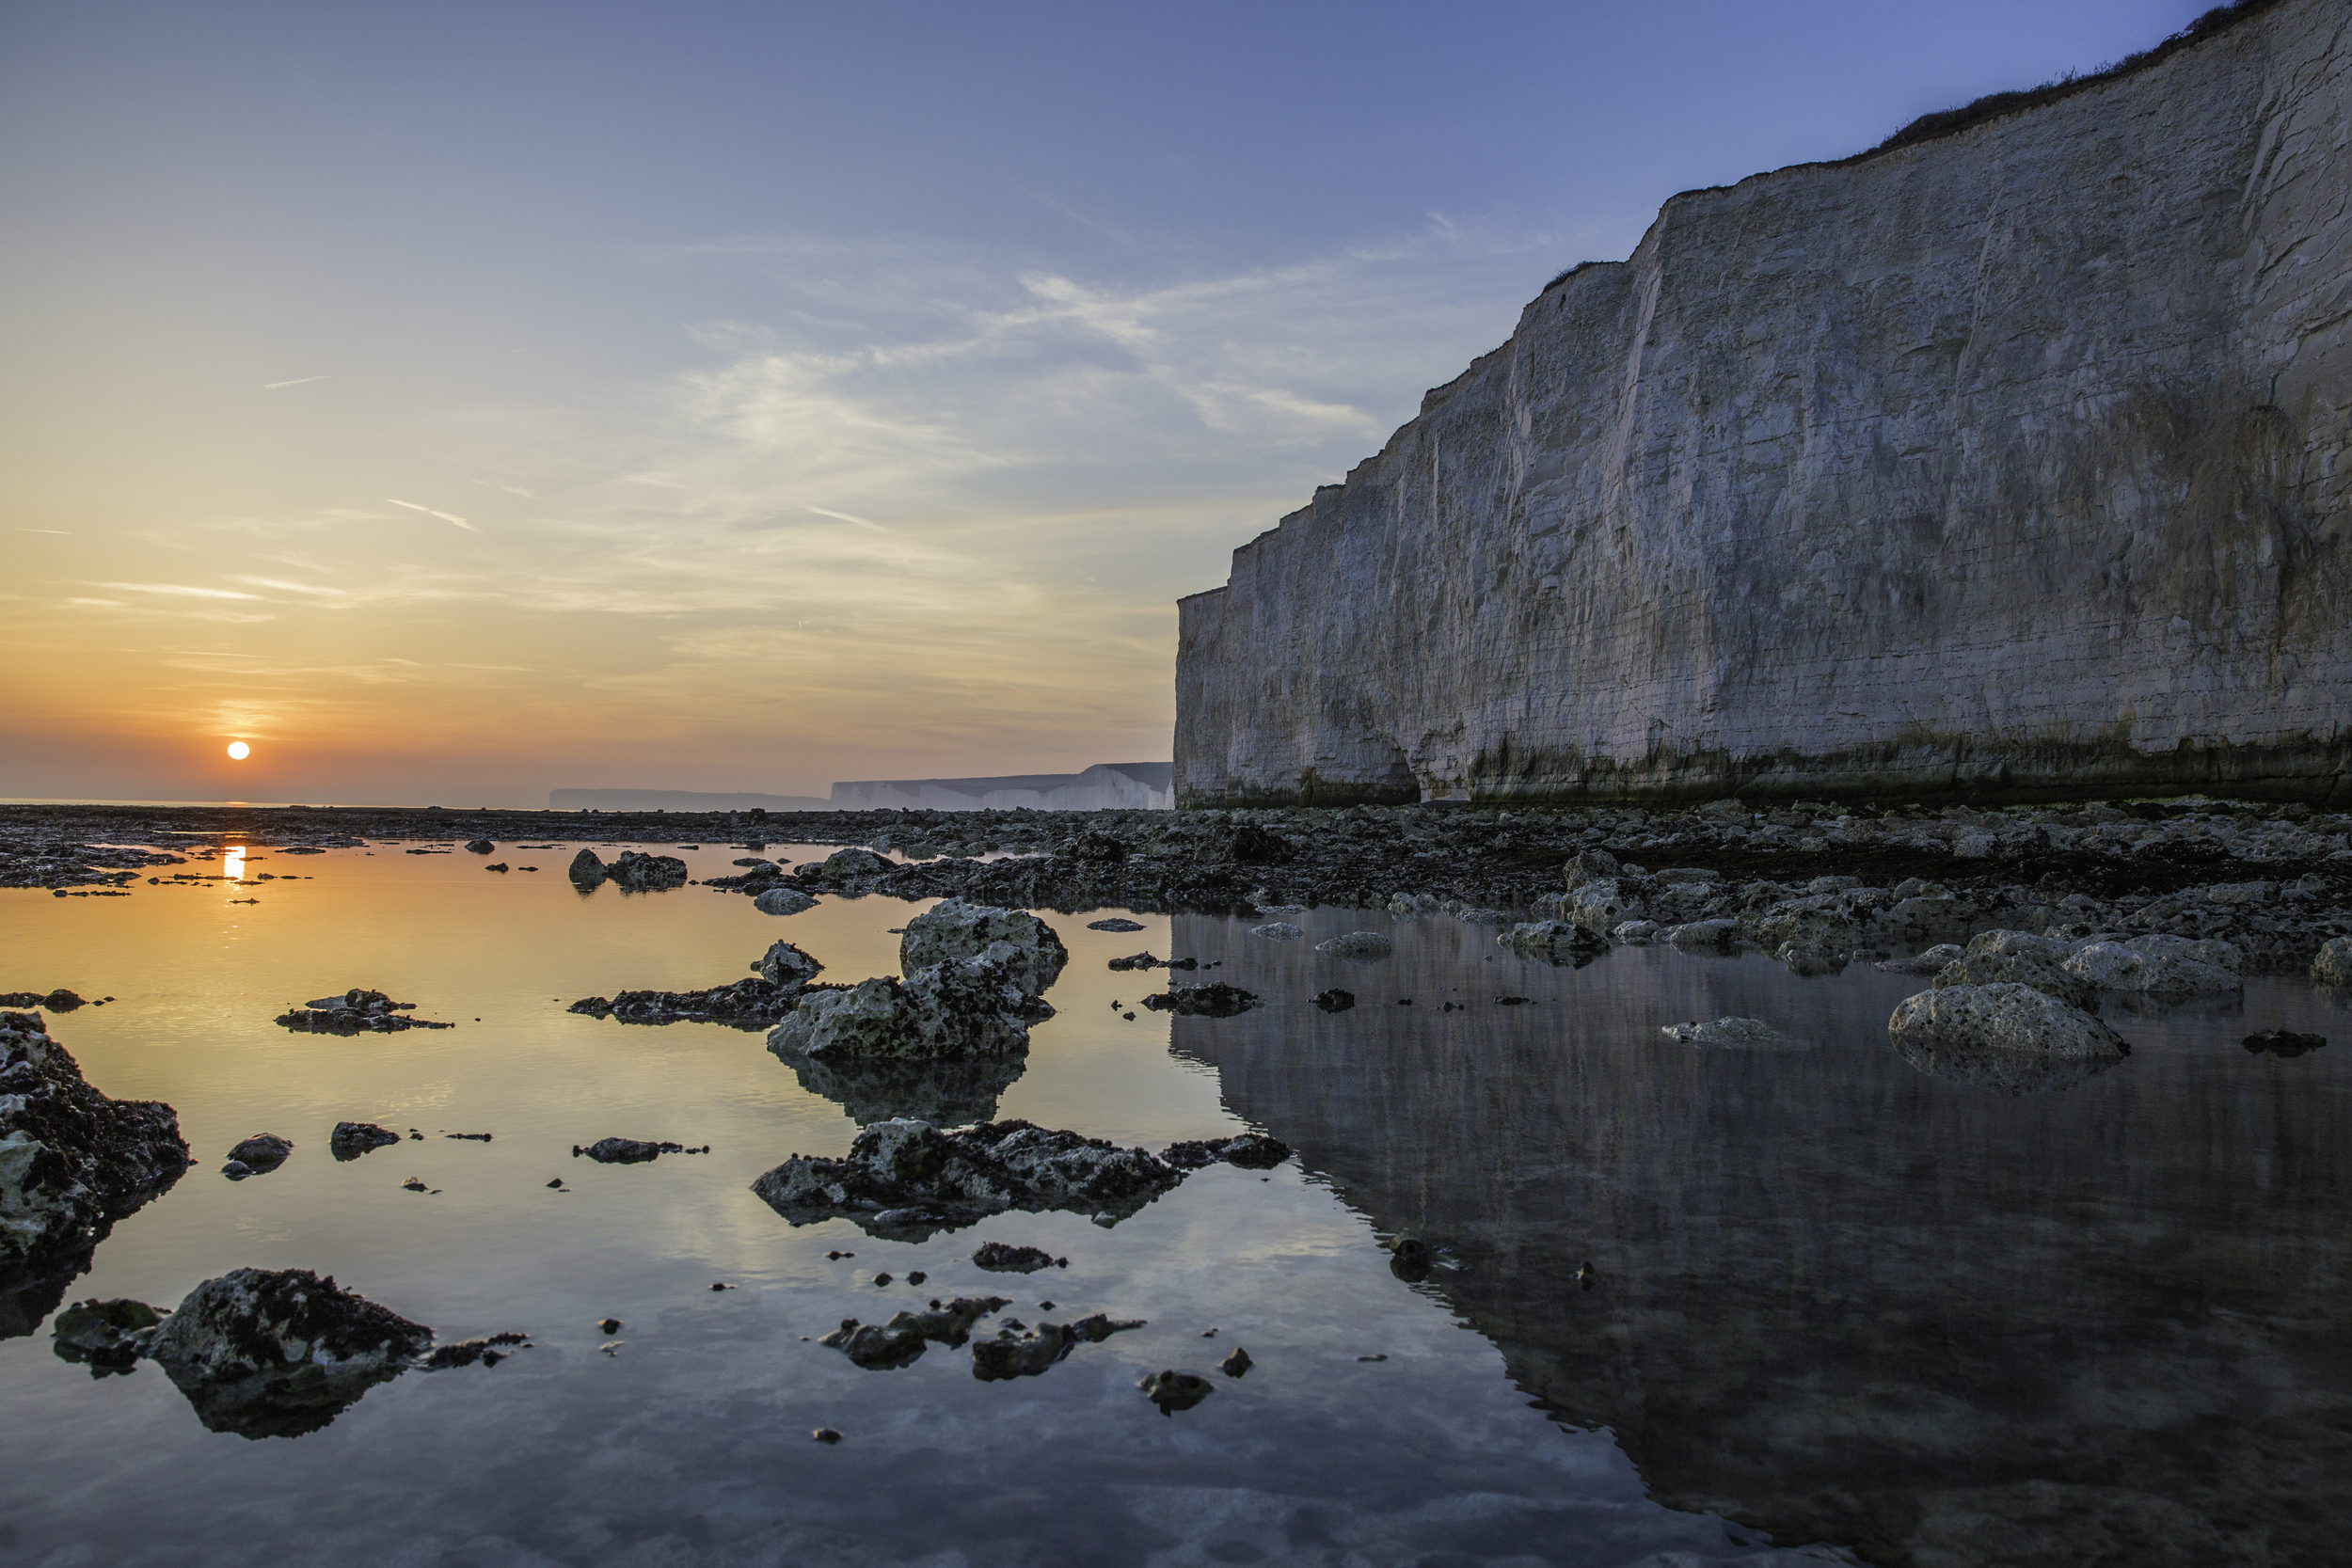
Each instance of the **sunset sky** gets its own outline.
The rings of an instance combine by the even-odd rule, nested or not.
[[[17,0],[0,8],[0,797],[542,804],[550,787],[624,786],[820,794],[838,778],[1045,770],[1169,755],[1176,597],[1224,581],[1228,553],[1376,449],[1431,388],[1508,336],[1521,305],[1566,264],[1625,256],[1671,193],[1865,148],[1920,113],[2107,61],[2184,24],[2202,0],[1973,0],[1968,6],[1770,0],[1464,5],[324,4]]]

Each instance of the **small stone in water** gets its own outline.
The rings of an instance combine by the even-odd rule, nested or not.
[[[1254,1364],[1245,1349],[1237,1345],[1219,1364],[1219,1370],[1230,1378],[1240,1378]]]
[[[878,1287],[886,1287],[893,1282],[893,1275],[886,1272],[882,1272],[874,1276],[872,1283]]]
[[[819,1428],[814,1430],[812,1436],[815,1441],[829,1446],[838,1444],[842,1439],[842,1433],[831,1428]]]
[[[924,1272],[914,1271],[908,1274],[905,1278],[910,1285],[918,1286],[926,1282],[927,1275]]]
[[[622,1320],[609,1317],[600,1321],[597,1326],[601,1333],[611,1336],[618,1333],[624,1325]]]

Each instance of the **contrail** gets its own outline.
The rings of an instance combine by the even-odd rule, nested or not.
[[[466,518],[414,502],[387,498],[389,503],[435,516],[461,529],[477,533],[481,531]]]
[[[263,384],[262,389],[276,389],[328,378],[326,375],[316,375],[267,384]]]

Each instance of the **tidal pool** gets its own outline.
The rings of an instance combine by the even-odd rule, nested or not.
[[[240,1266],[314,1269],[452,1339],[521,1329],[533,1345],[495,1367],[405,1374],[294,1439],[211,1431],[154,1365],[103,1380],[52,1354],[46,1322],[0,1343],[0,1561],[35,1563],[668,1564],[1593,1564],[1860,1559],[1885,1563],[2323,1562],[2352,1509],[2352,1358],[2344,1280],[2352,1016],[2297,982],[2256,979],[2231,1007],[2109,1015],[2135,1048],[2122,1067],[2063,1090],[2023,1097],[1922,1074],[1888,1047],[1886,1013],[1925,981],[1863,970],[1801,980],[1769,961],[1623,947],[1579,970],[1518,959],[1486,927],[1329,909],[1295,916],[1306,939],[1276,944],[1222,917],[1142,915],[1130,934],[1043,911],[1073,955],[997,1114],[1145,1147],[1259,1128],[1297,1149],[1271,1173],[1212,1165],[1116,1227],[1069,1214],[1012,1214],[910,1245],[838,1222],[793,1228],[748,1189],[787,1154],[844,1152],[858,1124],[745,1032],[707,1024],[635,1027],[564,1012],[575,997],[729,983],[779,937],[823,959],[828,981],[896,972],[898,927],[923,906],[838,898],[783,920],[708,889],[578,895],[562,874],[576,846],[495,855],[532,873],[378,845],[297,858],[253,847],[231,884],[140,887],[127,899],[0,893],[0,986],[118,998],[50,1021],[98,1088],[173,1103],[199,1162],[172,1190],[118,1226],[67,1295],[176,1304],[199,1281]],[[969,1352],[937,1345],[908,1368],[866,1371],[816,1341],[842,1320],[991,1292],[1025,1323],[1101,1312],[1148,1321],[1028,1379],[977,1382]],[[355,986],[382,990],[458,1028],[345,1038],[276,1028],[283,1006]],[[1104,967],[1147,947],[1261,994],[1240,1018],[1169,1018],[1136,1006],[1169,979]],[[1772,1022],[1797,1050],[1695,1051],[1659,1028],[1729,1014]],[[604,1167],[569,1151],[608,1134],[711,1147],[711,1153]],[[295,1141],[285,1166],[236,1183],[216,1174],[230,1146],[263,1131]],[[1197,1407],[1164,1417],[1136,1384],[1161,1368],[1204,1373],[1217,1387]],[[347,1118],[424,1134],[344,1163],[329,1158],[327,1131]],[[982,1240],[1041,1246],[1068,1268],[990,1275],[968,1260]],[[1368,964],[1315,954],[1315,940],[1359,927],[1392,932],[1395,955]],[[2248,1053],[2240,1037],[2276,1025],[2341,1037],[2293,1060]],[[1381,1242],[1407,1230],[1436,1250],[1436,1267],[1398,1274]],[[742,849],[644,845],[714,877]],[[1216,1370],[1235,1345],[1255,1363],[1238,1381]]]

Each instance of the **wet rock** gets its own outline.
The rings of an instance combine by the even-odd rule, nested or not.
[[[625,990],[612,998],[591,997],[573,1002],[565,1011],[595,1017],[609,1017],[627,1025],[660,1026],[681,1022],[709,1022],[748,1031],[769,1028],[794,1010],[806,989],[803,985],[780,986],[756,975],[726,985],[692,991]]]
[[[1620,861],[1604,850],[1586,849],[1570,856],[1563,869],[1563,887],[1570,893],[1598,881],[1615,879],[1621,868]]]
[[[1041,1322],[1033,1329],[1021,1330],[1005,1324],[993,1338],[978,1340],[973,1344],[974,1374],[981,1382],[1039,1375],[1068,1356],[1080,1343],[1100,1343],[1116,1333],[1147,1326],[1144,1320],[1114,1320],[1098,1313],[1066,1325]]]
[[[884,1324],[862,1324],[850,1318],[818,1342],[842,1350],[854,1364],[866,1370],[895,1370],[914,1363],[933,1341],[958,1349],[966,1342],[976,1321],[1009,1305],[1007,1298],[992,1297],[960,1297],[924,1312],[898,1311]]]
[[[1137,1386],[1166,1417],[1196,1406],[1215,1391],[1214,1386],[1199,1374],[1174,1370],[1165,1370],[1145,1376]]]
[[[1213,982],[1205,985],[1172,987],[1168,991],[1144,997],[1143,1006],[1150,1010],[1171,1012],[1182,1016],[1235,1017],[1259,1004],[1256,994],[1224,982]]]
[[[624,1326],[623,1320],[609,1317],[598,1322],[598,1331],[607,1337],[617,1335]]]
[[[453,1027],[452,1023],[421,1020],[407,1016],[417,1004],[394,1001],[384,992],[356,986],[342,994],[313,999],[275,1018],[274,1022],[292,1031],[353,1036],[361,1033],[390,1033],[415,1028],[442,1029]]]
[[[420,1363],[424,1370],[449,1370],[477,1365],[493,1368],[516,1348],[531,1348],[527,1335],[512,1331],[436,1346]]]
[[[430,1348],[432,1331],[306,1270],[268,1271],[246,1268],[201,1283],[167,1318],[152,1340],[151,1354],[209,1430],[231,1432],[249,1438],[296,1435],[323,1427],[373,1386],[397,1375]]]
[[[1239,1379],[1255,1364],[1245,1349],[1237,1346],[1218,1363],[1218,1369],[1227,1378]]]
[[[2310,967],[2309,977],[2316,985],[2334,987],[2352,987],[2352,936],[2334,938],[2322,945]]]
[[[2068,955],[2067,943],[2028,933],[1998,929],[1973,937],[1962,956],[1936,972],[1932,986],[1940,990],[1955,986],[2008,983],[2028,985],[2075,1007],[2095,1012],[2100,988],[2064,967]]]
[[[608,866],[593,849],[582,847],[567,865],[567,877],[578,888],[590,889],[601,884],[608,877]]]
[[[1313,1006],[1327,1013],[1336,1013],[1349,1010],[1355,1006],[1357,999],[1353,993],[1338,988],[1331,988],[1318,993],[1311,999]]]
[[[90,1299],[58,1313],[53,1322],[53,1351],[61,1360],[88,1366],[93,1378],[132,1371],[137,1359],[148,1353],[165,1314],[150,1305],[127,1298],[104,1301]]]
[[[486,839],[478,838],[466,842],[464,847],[468,851],[485,856],[495,850],[495,843]]]
[[[2021,1094],[2066,1088],[2122,1062],[2129,1053],[2129,1044],[2091,1014],[2026,984],[1957,985],[1915,995],[1897,1006],[1889,1021],[1890,1039],[1911,1066],[1931,1075]]]
[[[1763,1020],[1740,1017],[1727,1017],[1708,1022],[1692,1022],[1663,1026],[1660,1032],[1670,1039],[1702,1049],[1753,1051],[1786,1051],[1812,1049],[1812,1042],[1794,1038]]]
[[[836,883],[851,881],[881,876],[894,869],[894,863],[884,856],[866,848],[851,847],[836,850],[817,864],[811,874],[818,879]]]
[[[2271,1029],[2247,1036],[2240,1043],[2249,1053],[2267,1053],[2285,1058],[2292,1058],[2325,1047],[2327,1043],[2325,1037],[2281,1029]]]
[[[1958,944],[1943,943],[1930,947],[1915,956],[1881,960],[1872,966],[1882,972],[1925,976],[1936,974],[1954,962],[1965,957],[1965,950]]]
[[[950,898],[908,921],[900,945],[900,972],[910,975],[927,967],[984,955],[1028,996],[1040,996],[1050,988],[1068,962],[1068,951],[1052,927],[1029,912]]]
[[[971,1259],[977,1267],[992,1272],[1032,1273],[1055,1265],[1057,1259],[1041,1249],[988,1241],[976,1249]]]
[[[1498,943],[1520,956],[1562,966],[1582,967],[1609,950],[1610,943],[1604,937],[1572,922],[1549,920],[1514,925],[1498,934]]]
[[[700,1152],[674,1142],[654,1142],[607,1136],[588,1146],[576,1146],[572,1152],[575,1157],[585,1157],[601,1164],[632,1164],[653,1161],[662,1154]]]
[[[1164,961],[1147,950],[1140,953],[1108,960],[1105,967],[1112,972],[1123,972],[1147,971],[1164,966]]]
[[[1658,938],[1684,951],[1728,952],[1737,951],[1743,935],[1740,921],[1729,918],[1711,918],[1674,925],[1660,930]],[[1814,944],[1796,942],[1784,939],[1773,946],[1796,946],[1802,951],[1820,951]]]
[[[625,849],[614,862],[605,868],[605,876],[613,885],[628,892],[646,892],[680,887],[688,881],[688,868],[682,860],[675,856],[649,854]]]
[[[2201,945],[2182,942],[2176,949],[2158,945],[2160,939],[2137,938],[2121,942],[2095,942],[2080,949],[2063,962],[2063,971],[2100,990],[2141,994],[2157,1001],[2178,1001],[2200,995],[2228,994],[2242,990],[2242,980],[2229,969],[2185,956],[2182,950]]]
[[[761,1176],[752,1189],[794,1226],[845,1217],[872,1235],[914,1240],[1013,1210],[1081,1212],[1106,1225],[1127,1217],[1184,1180],[1184,1171],[1142,1148],[1120,1148],[1101,1140],[1010,1119],[947,1132],[917,1120],[879,1122],[860,1132],[843,1159],[796,1156]]]
[[[1249,931],[1250,935],[1276,942],[1289,942],[1300,940],[1303,935],[1302,927],[1289,922],[1278,921],[1251,927]]]
[[[1424,916],[1441,914],[1444,909],[1444,901],[1438,895],[1423,892],[1398,891],[1391,896],[1383,907],[1391,913],[1406,916]]]
[[[1615,878],[1604,878],[1579,883],[1558,901],[1559,918],[1596,934],[1602,934],[1626,922],[1642,918],[1646,912],[1638,899]]]
[[[836,1445],[842,1441],[842,1434],[836,1430],[829,1428],[813,1429],[812,1435],[813,1440],[828,1446]]]
[[[1848,961],[1844,955],[1832,955],[1814,948],[1786,943],[1774,954],[1775,959],[1793,974],[1807,978],[1825,976],[1842,972]]]
[[[171,1186],[188,1167],[189,1154],[171,1107],[161,1102],[113,1100],[88,1085],[68,1051],[50,1037],[38,1014],[0,1011],[0,1294],[57,1275],[58,1293],[114,1224]]]
[[[817,906],[817,900],[795,889],[777,887],[759,892],[753,899],[754,908],[761,913],[777,916],[787,916],[801,912]]]
[[[1789,944],[1824,952],[1849,953],[1862,940],[1863,930],[1851,900],[1842,890],[1821,893],[1775,904],[1756,925],[1756,941],[1769,951]]]
[[[1088,923],[1088,929],[1110,932],[1133,932],[1147,929],[1146,926],[1141,923],[1120,917],[1111,917]]]
[[[1183,1171],[1198,1170],[1215,1163],[1227,1163],[1245,1169],[1272,1169],[1291,1157],[1290,1146],[1263,1133],[1250,1132],[1217,1139],[1179,1141],[1164,1150],[1161,1158]]]
[[[1208,864],[1277,864],[1292,859],[1292,846],[1286,839],[1252,823],[1213,825],[1196,843],[1194,860]]]
[[[72,990],[59,988],[45,993],[27,991],[0,993],[0,1008],[44,1008],[51,1012],[71,1012],[89,1004]]]
[[[1393,951],[1393,941],[1387,933],[1372,931],[1354,931],[1333,937],[1316,944],[1315,951],[1331,956],[1359,961],[1373,961],[1388,958]]]
[[[981,954],[940,962],[916,970],[905,978],[879,975],[844,990],[808,994],[769,1035],[769,1049],[786,1061],[798,1057],[832,1062],[890,1058],[930,1060],[1020,1057],[1028,1050],[1028,1024],[1053,1016],[1051,1005],[1025,990],[1015,978],[1018,954],[1008,944],[993,944]]]
[[[242,1140],[230,1150],[227,1159],[230,1166],[238,1167],[229,1172],[233,1180],[241,1180],[244,1176],[274,1171],[289,1158],[294,1147],[292,1141],[277,1134],[258,1133]]]
[[[764,955],[750,967],[764,979],[781,989],[795,990],[804,987],[824,970],[823,964],[790,942],[779,941],[771,945]]]
[[[1621,944],[1646,945],[1659,941],[1663,928],[1655,922],[1645,919],[1624,921],[1608,930],[1609,940]]]

